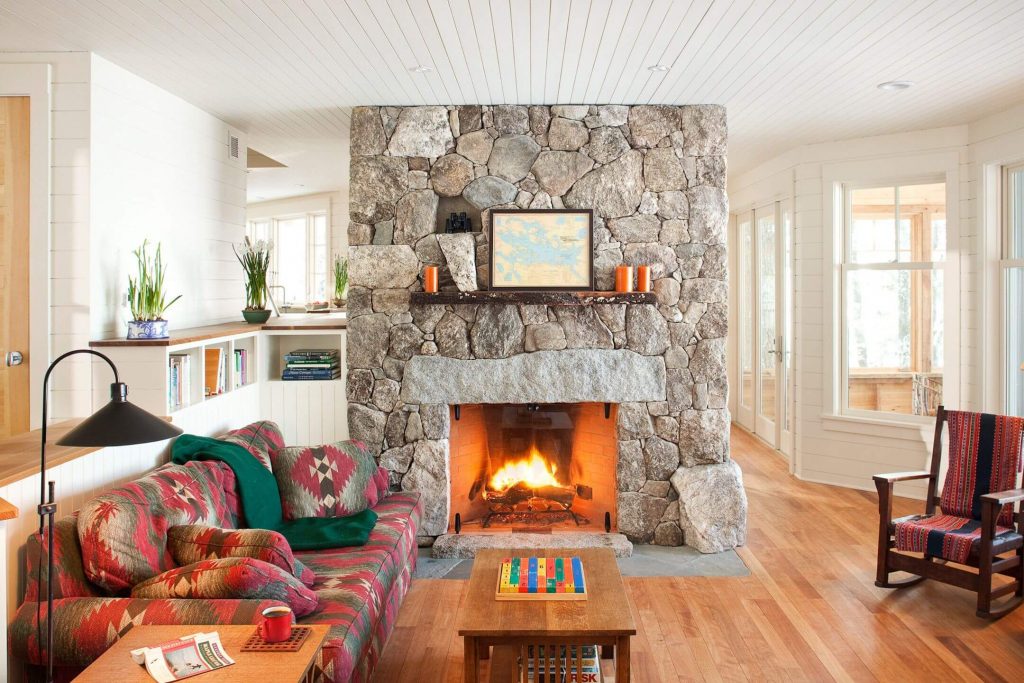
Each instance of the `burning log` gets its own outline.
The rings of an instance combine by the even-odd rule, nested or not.
[[[533,490],[524,483],[520,482],[503,491],[485,491],[485,500],[491,504],[500,504],[513,506],[517,503],[529,500],[533,495]]]
[[[546,486],[534,490],[534,495],[538,497],[557,502],[567,508],[571,506],[575,498],[576,493],[572,488],[564,487]]]

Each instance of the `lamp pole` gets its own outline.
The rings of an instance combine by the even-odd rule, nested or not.
[[[87,418],[58,441],[58,445],[107,447],[129,445],[164,440],[181,433],[180,429],[129,403],[127,399],[127,386],[120,381],[117,368],[109,357],[91,349],[75,349],[58,356],[47,368],[43,381],[42,414],[40,454],[40,502],[38,506],[40,545],[42,549],[45,529],[47,553],[47,584],[46,683],[52,683],[54,679],[53,624],[53,584],[54,517],[57,507],[55,500],[55,482],[46,480],[46,454],[48,407],[48,381],[55,367],[66,358],[80,354],[88,354],[104,360],[113,372],[114,382],[110,385],[111,399],[108,404]],[[37,639],[39,625],[38,602],[37,604]],[[39,593],[38,582],[41,578],[41,572],[37,577],[37,598]]]

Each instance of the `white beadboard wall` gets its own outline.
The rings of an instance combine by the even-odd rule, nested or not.
[[[829,247],[826,193],[830,165],[879,160],[895,163],[902,159],[934,155],[956,158],[954,176],[959,214],[959,322],[959,408],[1000,411],[998,282],[993,280],[985,254],[995,240],[998,255],[999,225],[990,215],[987,224],[981,207],[986,170],[990,175],[995,165],[1024,160],[1024,106],[968,125],[809,146],[792,151],[730,181],[730,209],[734,214],[778,197],[779,187],[790,187],[795,207],[794,347],[796,368],[797,428],[793,471],[800,479],[874,491],[870,476],[878,472],[918,469],[927,463],[931,447],[931,426],[920,430],[861,423],[839,430],[827,417],[830,379],[827,375],[834,304],[826,293],[825,251]],[[911,484],[899,487],[899,494],[923,498],[924,486]],[[738,364],[736,344],[731,346],[729,364]],[[737,329],[737,320],[730,320],[731,329]]]
[[[53,356],[86,345],[90,339],[88,290],[89,274],[90,83],[90,54],[83,52],[44,53],[8,53],[0,53],[0,64],[49,64],[51,69],[50,254],[50,343]],[[51,412],[57,419],[86,414],[91,406],[88,360],[71,358],[51,378]]]
[[[128,275],[134,268],[133,250],[145,239],[162,244],[167,271],[166,289],[169,298],[182,293],[182,297],[167,313],[173,327],[180,328],[237,319],[244,300],[243,274],[230,247],[244,238],[246,195],[245,138],[240,139],[241,160],[230,159],[228,149],[230,127],[225,122],[98,56],[91,55],[91,254],[90,301],[92,309],[91,332],[95,338],[124,334],[129,312],[123,304]]]

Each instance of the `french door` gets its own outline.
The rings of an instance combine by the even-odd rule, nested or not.
[[[791,201],[773,202],[736,215],[738,254],[737,298],[738,304],[739,378],[738,421],[777,449],[791,456],[793,443],[794,395],[792,360],[792,216]]]

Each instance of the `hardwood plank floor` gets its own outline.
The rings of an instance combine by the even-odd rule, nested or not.
[[[877,511],[875,494],[799,481],[789,475],[784,460],[745,431],[733,428],[731,453],[742,469],[749,501],[748,544],[737,551],[752,572],[749,577],[625,578],[626,588],[639,631],[632,645],[633,680],[641,683],[681,681],[914,681],[918,680],[1019,681],[1024,677],[1024,607],[995,623],[975,618],[975,596],[969,592],[929,581],[898,592],[874,587]],[[375,673],[374,681],[461,681],[462,643],[454,630],[465,581],[416,579]],[[921,501],[896,499],[895,514],[907,514],[921,509]]]

